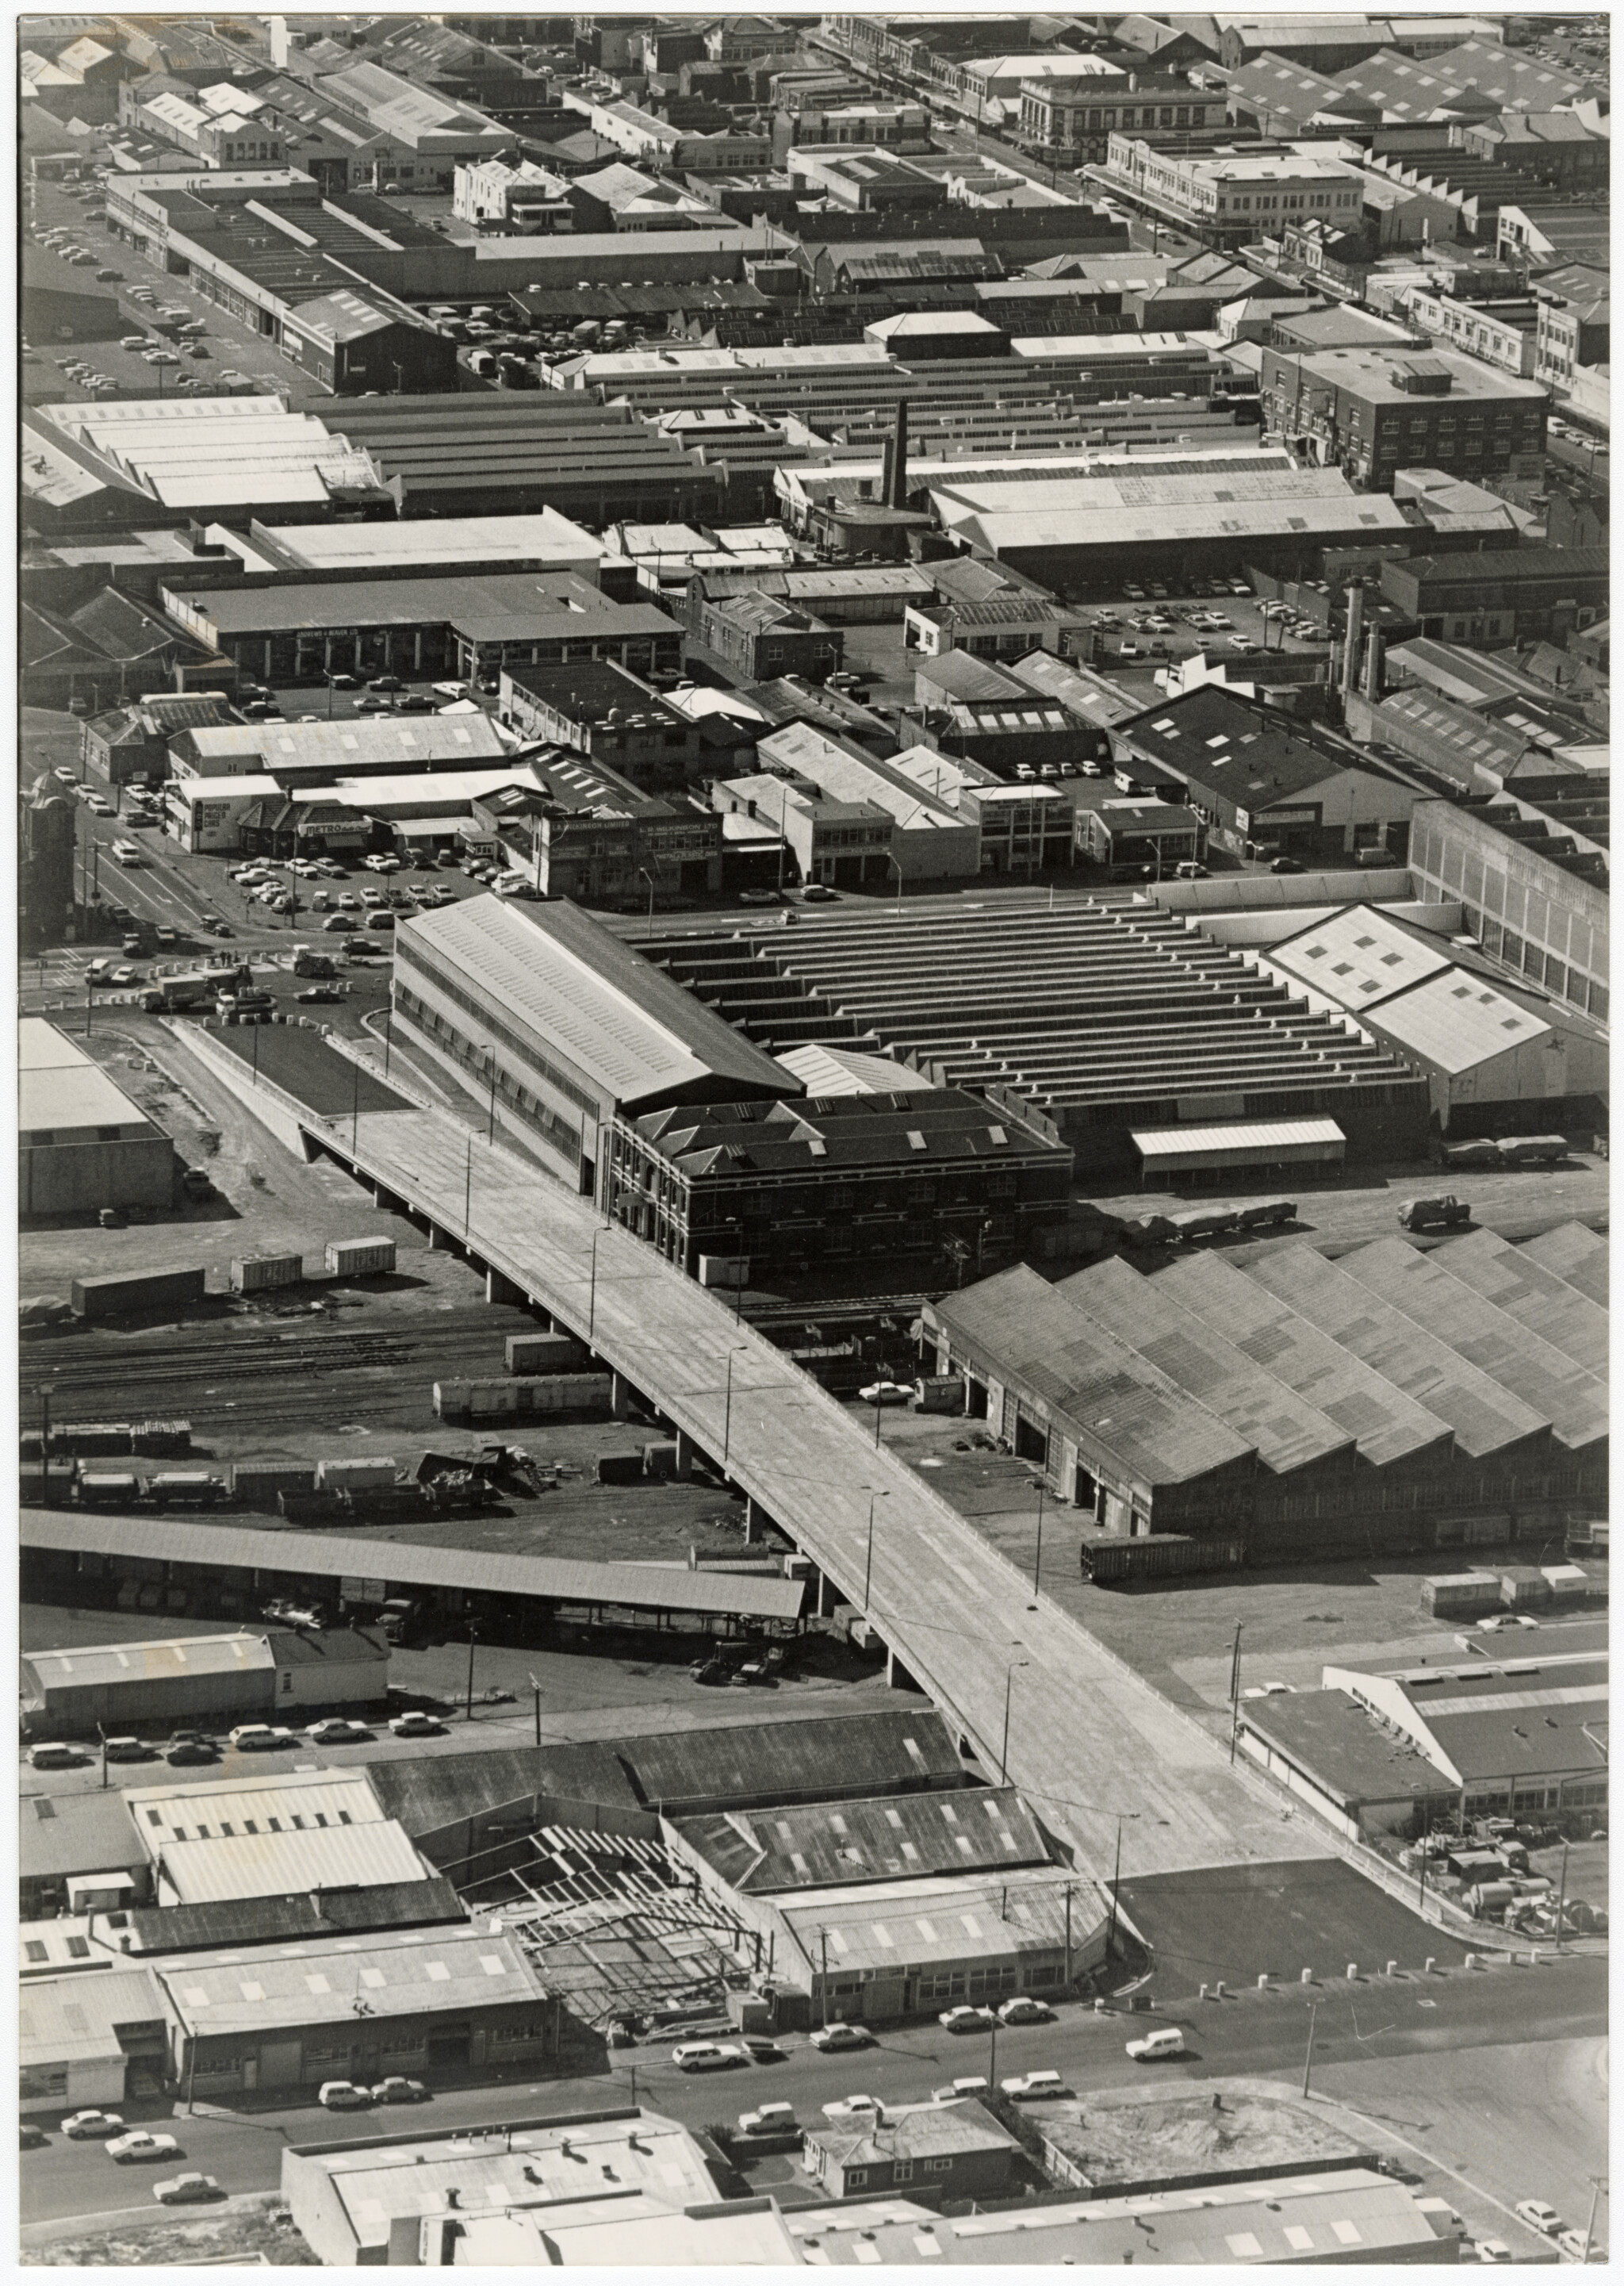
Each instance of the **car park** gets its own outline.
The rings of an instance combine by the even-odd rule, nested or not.
[[[104,2140],[122,2132],[124,2124],[122,2117],[117,2113],[91,2108],[80,2110],[64,2118],[61,2123],[61,2132],[71,2140]]]
[[[747,2061],[741,2050],[732,2043],[687,2042],[679,2044],[671,2051],[671,2061],[682,2072],[690,2073],[731,2069]]]
[[[181,2156],[179,2145],[176,2138],[168,2133],[135,2130],[116,2137],[105,2145],[107,2154],[120,2164],[139,2163],[147,2164]]]
[[[223,2196],[218,2180],[211,2175],[197,2172],[189,2172],[160,2181],[153,2186],[153,2197],[157,2202],[167,2205],[208,2203]]]
[[[874,2045],[874,2035],[864,2026],[844,2022],[836,2022],[813,2030],[809,2037],[809,2046],[826,2053],[860,2049]]]

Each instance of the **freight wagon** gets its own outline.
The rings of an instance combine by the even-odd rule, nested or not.
[[[508,1336],[505,1359],[507,1374],[514,1376],[534,1376],[581,1370],[587,1365],[591,1354],[585,1343],[568,1334],[553,1331]]]
[[[434,1401],[436,1416],[448,1423],[479,1423],[534,1419],[569,1414],[602,1414],[610,1407],[612,1379],[608,1373],[553,1373],[544,1376],[497,1382],[445,1382],[434,1384]]]
[[[1240,1568],[1245,1563],[1245,1546],[1242,1538],[1156,1533],[1131,1538],[1110,1538],[1083,1541],[1080,1565],[1085,1577],[1098,1585],[1168,1577],[1181,1574]]]
[[[1282,1198],[1180,1210],[1170,1214],[1152,1211],[1126,1220],[1121,1234],[1128,1243],[1140,1246],[1170,1245],[1247,1230],[1288,1226],[1297,1220],[1297,1203]]]
[[[89,1321],[159,1308],[179,1307],[205,1299],[207,1273],[200,1266],[164,1273],[120,1273],[73,1280],[70,1289],[70,1304],[75,1315]]]
[[[49,1433],[51,1454],[83,1458],[130,1454],[158,1456],[186,1454],[191,1447],[191,1426],[188,1421],[145,1421],[134,1423],[54,1423]],[[34,1428],[20,1433],[20,1452],[23,1458],[39,1459],[41,1431]]]
[[[303,1281],[302,1256],[294,1254],[270,1257],[233,1258],[230,1266],[230,1288],[233,1294],[246,1294],[296,1285]]]
[[[329,1275],[356,1277],[392,1273],[396,1268],[396,1242],[390,1238],[373,1237],[327,1242],[324,1264]]]
[[[1451,1169],[1512,1169],[1519,1167],[1548,1167],[1561,1163],[1570,1155],[1567,1139],[1560,1134],[1472,1139],[1443,1146],[1443,1164]]]

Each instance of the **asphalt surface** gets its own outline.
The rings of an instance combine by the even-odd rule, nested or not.
[[[439,2092],[420,2110],[383,2115],[392,2133],[517,2121],[633,2099],[697,2129],[768,2101],[791,2101],[803,2124],[818,2120],[822,2104],[859,2090],[897,2101],[921,2101],[953,2077],[976,2073],[999,2078],[1038,2069],[1060,2070],[1073,2092],[1146,2085],[1145,2073],[1125,2056],[1125,2043],[1163,2022],[1183,2028],[1190,2053],[1156,2072],[1158,2087],[1265,2074],[1301,2081],[1312,1998],[1314,2003],[1314,2072],[1369,2064],[1390,2096],[1413,2058],[1446,2082],[1463,2052],[1487,2051],[1484,2064],[1465,2067],[1480,2085],[1492,2058],[1503,2089],[1509,2053],[1518,2071],[1541,2071],[1542,2043],[1593,2038],[1605,1999],[1606,1964],[1573,1959],[1544,1967],[1377,1981],[1342,1991],[1329,1983],[1306,1995],[1298,1991],[1133,2014],[1119,2001],[1102,2014],[1070,2006],[1054,2024],[1000,2030],[995,2046],[984,2036],[955,2037],[930,2023],[884,2034],[870,2050],[823,2056],[798,2035],[787,2037],[785,2061],[695,2076],[671,2064],[668,2045],[615,2052],[606,2069],[578,2076]],[[232,2194],[275,2187],[286,2144],[361,2139],[381,2132],[378,2114],[330,2114],[312,2105],[184,2117],[184,2105],[162,2104],[146,2116],[180,2140],[185,2167],[212,2173]],[[51,2144],[21,2157],[23,2221],[128,2210],[138,2172],[109,2161],[98,2144],[66,2144],[51,2125]],[[1542,2193],[1511,2172],[1512,2152],[1495,2188],[1506,2201]],[[1425,2149],[1425,2118],[1407,2117],[1403,2132],[1412,2148]],[[1447,2139],[1452,2158],[1463,2139],[1458,2126]]]

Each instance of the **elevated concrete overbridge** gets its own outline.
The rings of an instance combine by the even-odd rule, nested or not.
[[[988,1778],[1006,1772],[1097,1875],[1111,1867],[1120,1811],[1134,1813],[1122,1862],[1137,1876],[1203,1866],[1332,1856],[1332,1849],[1228,1760],[1215,1741],[1029,1585],[972,1527],[733,1310],[517,1155],[436,1108],[302,1120],[305,1136],[372,1186],[380,1205],[404,1208],[488,1271],[494,1296],[523,1296],[590,1344],[605,1363],[673,1423],[681,1440],[705,1454],[809,1556],[844,1599],[869,1612],[879,1637],[970,1741]]]

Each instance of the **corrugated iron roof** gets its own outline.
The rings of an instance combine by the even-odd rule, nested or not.
[[[1132,1141],[1149,1163],[1227,1150],[1277,1147],[1282,1150],[1345,1143],[1344,1131],[1334,1119],[1324,1117],[1302,1120],[1261,1121],[1133,1131]]]
[[[882,1883],[858,1889],[823,1889],[776,1896],[773,1906],[812,1968],[820,1971],[825,1959],[831,1975],[945,1961],[996,1959],[1061,1951],[1068,1938],[1078,1948],[1088,1942],[1091,1917],[1087,1897],[1061,1868],[1015,1868],[997,1877],[943,1877]]]
[[[402,1828],[393,1821],[375,1817],[368,1823],[277,1834],[224,1832],[226,1822],[205,1823],[195,1830],[209,1839],[164,1840],[159,1856],[161,1895],[190,1904],[422,1880],[428,1870]]]
[[[121,1556],[141,1556],[207,1566],[248,1568],[294,1577],[376,1576],[381,1562],[391,1587],[431,1587],[659,1611],[690,1611],[781,1619],[798,1618],[805,1595],[803,1583],[768,1576],[694,1572],[653,1565],[605,1564],[402,1543],[333,1533],[284,1533],[221,1524],[35,1512],[22,1523],[24,1545]],[[781,1086],[785,1077],[765,1058]]]
[[[383,1817],[363,1768],[221,1777],[125,1789],[125,1797],[138,1833],[154,1860],[170,1843],[217,1835],[228,1830],[252,1836],[375,1824]]]
[[[1251,1456],[1251,1444],[1155,1368],[1087,1319],[1035,1273],[1023,1265],[959,1293],[946,1294],[927,1307],[926,1319],[947,1328],[956,1350],[962,1344],[992,1363],[1006,1382],[1024,1386],[1080,1437],[1087,1447],[1110,1451],[1127,1472],[1154,1485],[1181,1482]]]
[[[129,1910],[115,1931],[102,1916],[95,1925],[100,1943],[122,1948],[127,1935],[129,1952],[145,1957],[239,1945],[255,1945],[444,1924],[466,1926],[467,1912],[451,1880],[438,1874],[428,1878],[296,1895],[225,1899],[196,1904]]]
[[[1610,1362],[1610,1328],[1607,1310],[1565,1282],[1560,1275],[1534,1259],[1526,1247],[1514,1245],[1490,1229],[1480,1229],[1450,1242],[1441,1251],[1444,1269],[1596,1376],[1605,1380]]]
[[[137,1683],[160,1679],[270,1670],[274,1665],[267,1636],[239,1632],[234,1634],[24,1652],[23,1663],[43,1691]]]
[[[1049,1863],[1049,1855],[1031,1811],[1013,1789],[991,1789],[770,1808],[752,1812],[731,1810],[674,1821],[676,1835],[733,1888],[751,1895],[796,1889]]]
[[[508,2003],[541,2002],[546,1990],[513,1939],[484,1930],[465,1934],[427,1930],[396,1934],[383,1945],[343,1939],[267,1952],[262,1947],[230,1959],[211,1954],[169,1961],[148,1973],[162,1984],[174,2014],[187,2030],[209,2036],[296,2024],[333,2026],[354,2018],[443,2014]]]
[[[1608,1307],[1610,1297],[1610,1248],[1606,1239],[1581,1223],[1567,1223],[1534,1238],[1522,1250],[1528,1258],[1565,1281],[1602,1308]]]
[[[39,2070],[78,2061],[123,2061],[120,2031],[161,2025],[165,2016],[161,1995],[151,1973],[145,1969],[121,1967],[93,1976],[80,1975],[30,1982],[22,1986],[19,2006],[20,2062],[24,2070]]]

